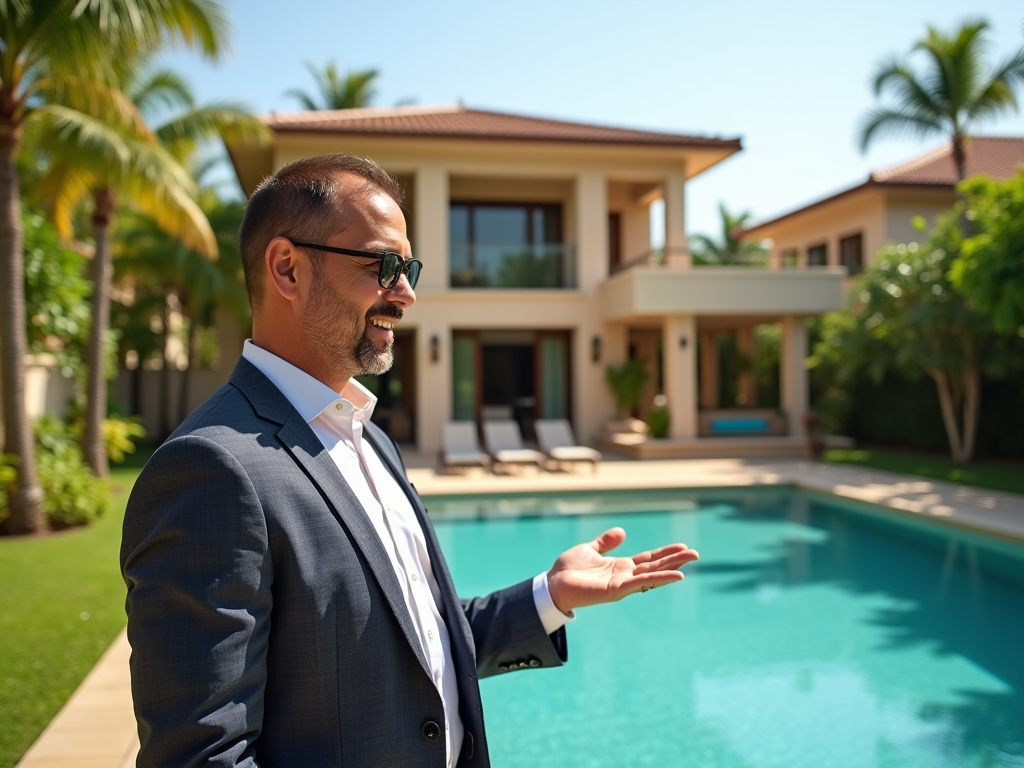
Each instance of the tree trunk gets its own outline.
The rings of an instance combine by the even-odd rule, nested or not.
[[[972,364],[964,374],[964,387],[965,393],[963,403],[963,461],[968,462],[972,460],[974,450],[980,404],[980,373]]]
[[[935,381],[937,386],[941,411],[951,451],[951,457],[954,462],[961,463],[965,462],[964,453],[964,447],[957,418],[957,410],[948,373],[939,369],[929,369],[928,373]]]
[[[6,529],[12,534],[35,534],[45,531],[42,490],[39,485],[35,459],[35,449],[30,421],[26,412],[25,369],[27,346],[24,289],[23,239],[20,215],[20,191],[15,159],[22,129],[8,117],[0,119],[0,374],[2,378],[2,390],[4,433],[4,452],[15,455],[18,461],[18,476],[15,490],[9,497],[9,515]]]
[[[966,177],[966,137],[955,133],[952,140],[952,152],[957,174],[958,181],[962,182]],[[968,217],[966,197],[957,189],[957,196],[964,205],[964,209],[960,217],[960,228],[962,237],[966,239],[972,236],[973,228],[971,221]]]
[[[110,251],[109,230],[115,199],[113,190],[107,186],[95,190],[92,220],[95,243],[95,252],[92,265],[94,288],[92,299],[92,319],[86,356],[87,381],[86,392],[85,427],[83,437],[83,448],[86,460],[92,470],[98,477],[105,478],[109,473],[108,460],[103,434],[103,423],[107,414],[107,384],[105,372],[105,341],[110,319],[111,258]]]
[[[189,413],[188,403],[189,402],[191,370],[196,331],[196,323],[190,318],[186,318],[189,325],[185,350],[186,358],[186,367],[181,373],[180,387],[179,392],[178,415],[177,420],[179,424],[183,422]]]
[[[169,339],[169,311],[167,298],[165,295],[162,313],[161,355],[162,363],[160,375],[160,396],[158,406],[160,437],[160,442],[165,441],[172,431],[170,425],[171,420],[169,412],[170,388],[170,364],[167,353],[167,347]]]

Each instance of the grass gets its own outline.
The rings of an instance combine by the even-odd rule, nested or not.
[[[950,459],[942,456],[878,449],[863,450],[836,449],[827,451],[824,458],[827,462],[849,464],[909,474],[974,486],[1024,494],[1024,464],[1017,462],[982,460],[965,465],[955,463]]]
[[[66,531],[39,538],[0,538],[0,638],[0,768],[13,767],[58,711],[126,623],[124,608],[125,588],[119,572],[118,557],[124,508],[131,488],[148,454],[131,455],[127,464],[112,469],[109,483],[112,502],[108,515],[86,528]]]

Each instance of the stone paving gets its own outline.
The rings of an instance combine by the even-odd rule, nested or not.
[[[409,477],[421,495],[646,488],[741,487],[759,485],[789,485],[873,504],[896,514],[934,519],[936,523],[975,530],[1024,544],[1024,495],[992,491],[857,467],[790,460],[710,459],[627,461],[607,460],[593,473],[584,468],[563,472],[524,470],[513,475],[496,475],[473,469],[462,475],[439,475],[434,471],[432,457],[408,452]],[[132,710],[128,666],[130,649],[123,631],[16,768],[127,768],[134,765],[138,742]]]

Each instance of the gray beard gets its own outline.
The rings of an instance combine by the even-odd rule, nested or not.
[[[355,359],[360,369],[360,373],[364,375],[380,375],[391,369],[394,360],[393,345],[393,340],[388,342],[383,352],[378,351],[364,331],[355,349]]]

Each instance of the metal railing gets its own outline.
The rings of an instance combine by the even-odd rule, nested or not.
[[[505,244],[452,243],[450,247],[450,284],[452,288],[524,288],[567,289],[576,288],[576,249],[573,244],[555,243],[537,245]]]

